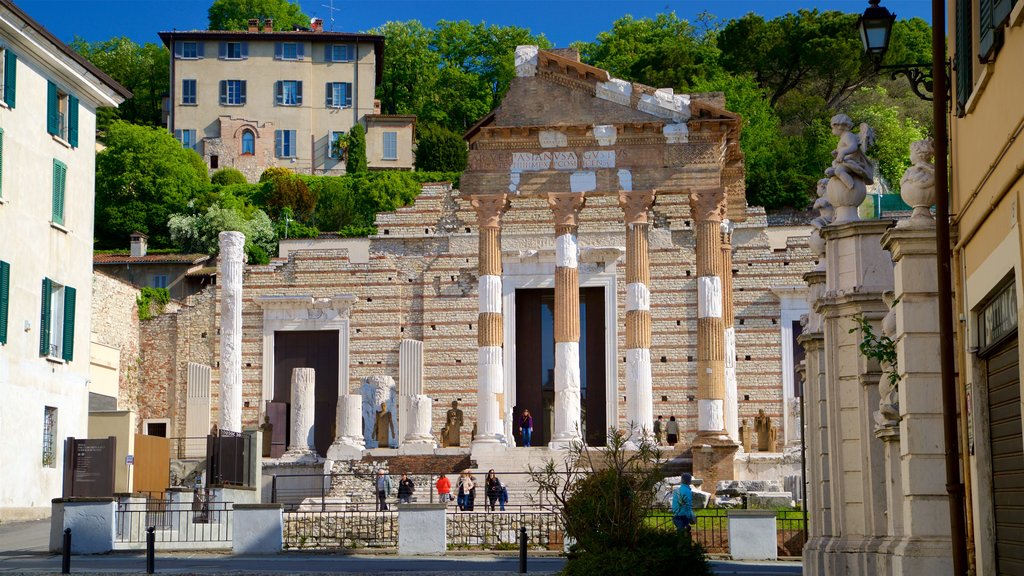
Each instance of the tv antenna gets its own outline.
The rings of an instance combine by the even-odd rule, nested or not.
[[[333,6],[333,0],[330,0],[330,5],[322,4],[321,6],[329,10],[331,26],[331,31],[334,32],[334,24],[335,20],[334,16],[334,12],[342,10]]]

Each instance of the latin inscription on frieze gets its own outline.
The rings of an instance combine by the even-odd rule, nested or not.
[[[512,154],[511,171],[516,172],[537,171],[541,171],[550,169],[552,158],[552,154],[548,152],[538,154],[528,153],[519,153],[517,152]]]
[[[587,151],[583,152],[582,168],[615,168],[615,151],[609,150],[600,150],[598,151]]]

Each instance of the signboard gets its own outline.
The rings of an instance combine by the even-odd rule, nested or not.
[[[78,439],[71,437],[67,439],[65,447],[65,470],[64,497],[110,497],[114,496],[115,470],[116,438],[112,436],[105,439]]]
[[[134,463],[134,455],[130,454],[127,454],[125,458],[125,464],[128,465],[133,465]]]

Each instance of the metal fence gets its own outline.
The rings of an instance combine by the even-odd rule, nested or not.
[[[284,549],[308,550],[313,549],[333,549],[398,548],[398,518],[396,510],[382,511],[352,510],[331,510],[333,511],[289,512],[284,513]]]
[[[156,543],[204,543],[221,542],[230,543],[232,539],[232,502],[203,502],[197,505],[193,502],[176,502],[164,500],[154,500],[141,503],[118,503],[115,522],[115,543],[144,545],[146,540],[146,529],[153,526]]]
[[[728,508],[708,508],[697,511],[697,523],[691,528],[693,539],[702,545],[708,554],[729,554],[729,527]],[[777,510],[776,515],[776,528],[779,556],[801,556],[806,539],[807,512],[803,510]],[[671,510],[664,508],[654,508],[647,517],[647,525],[657,530],[675,530]]]

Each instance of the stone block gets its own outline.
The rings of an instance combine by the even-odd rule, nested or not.
[[[283,548],[283,506],[279,504],[234,504],[232,515],[232,551],[237,554],[275,554],[281,552]]]
[[[750,509],[760,509],[773,510],[781,508],[789,508],[793,506],[793,495],[789,492],[752,492],[747,493],[747,507]]]
[[[398,504],[398,522],[399,526],[398,547],[400,555],[444,555],[447,549],[447,523],[446,504]]]
[[[730,554],[733,560],[777,560],[777,541],[776,514],[771,511],[741,510],[730,510],[728,514],[729,524],[729,538]]]
[[[116,511],[116,501],[112,498],[73,498],[61,499],[53,499],[53,514],[51,521],[50,549],[54,552],[63,552],[63,534],[65,529],[71,529],[71,554],[103,554],[113,551],[116,527],[115,521]]]

